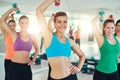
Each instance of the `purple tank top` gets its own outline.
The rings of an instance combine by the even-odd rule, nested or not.
[[[21,38],[19,33],[18,32],[16,40],[14,44],[14,51],[26,51],[30,52],[30,51],[32,47],[32,41],[30,37],[28,41],[23,41]]]

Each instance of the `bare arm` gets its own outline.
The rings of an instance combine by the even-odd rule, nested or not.
[[[43,32],[42,31],[45,42],[45,47],[48,47],[52,39],[52,34],[48,28],[46,27],[48,26],[46,20],[45,21],[45,16],[43,14],[46,9],[51,5],[49,4],[51,4],[56,0],[45,0],[42,4],[41,3],[39,7],[38,5],[38,8],[36,10],[36,14],[38,21],[39,25],[41,28]]]
[[[32,42],[35,50],[33,59],[32,60],[34,63],[39,52],[39,49],[38,44],[34,36],[35,35],[30,36],[32,37]]]
[[[8,25],[6,21],[6,19],[10,16],[8,15],[17,9],[13,8],[10,8],[1,18],[1,30],[4,30],[1,32],[5,32],[2,34],[5,35],[7,33],[12,33],[12,31]]]
[[[120,63],[120,52],[118,55],[118,63]]]
[[[100,22],[99,26],[101,31],[102,31],[103,27],[103,22]]]
[[[53,29],[52,24],[54,17],[53,15],[52,15],[49,20],[48,23],[48,29],[49,29],[51,33],[53,33]]]
[[[93,32],[96,39],[98,43],[99,48],[103,43],[103,39],[104,40],[103,36],[100,32],[98,28],[99,28],[96,24],[99,19],[99,16],[97,16],[93,18],[92,23]]]
[[[75,73],[80,71],[83,65],[85,60],[85,56],[81,49],[78,48],[76,43],[71,39],[69,39],[70,43],[71,43],[73,52],[76,53],[79,58],[79,59],[78,63],[77,68],[73,67],[71,72],[74,74]]]

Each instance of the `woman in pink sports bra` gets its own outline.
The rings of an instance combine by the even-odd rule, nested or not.
[[[3,26],[4,25],[3,27],[6,32],[10,33],[10,34],[12,38],[14,51],[14,55],[11,62],[10,67],[9,66],[7,77],[8,75],[8,80],[17,80],[22,76],[23,79],[24,77],[24,80],[32,80],[32,74],[31,70],[30,65],[34,63],[38,54],[39,50],[38,45],[34,37],[35,36],[33,36],[28,33],[27,34],[27,30],[29,26],[29,18],[26,16],[24,15],[20,17],[19,22],[20,30],[21,30],[20,32],[12,31],[4,20],[6,17],[6,16],[1,18],[1,22]],[[30,60],[29,55],[30,55],[30,51],[32,47],[32,45],[33,45],[35,49],[34,56],[32,60]],[[18,10],[18,6],[17,8],[12,8],[3,15],[5,15],[12,12],[13,11],[14,11]]]

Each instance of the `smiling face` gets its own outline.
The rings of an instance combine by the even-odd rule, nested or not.
[[[56,18],[56,23],[55,21],[54,25],[56,29],[56,31],[63,33],[64,33],[67,28],[67,17],[65,16],[60,16]]]
[[[108,36],[113,35],[115,27],[114,22],[113,20],[106,20],[103,24],[103,35],[107,35]]]
[[[62,12],[59,12],[55,14],[54,21],[54,25],[57,32],[64,33],[67,28],[67,17],[66,13]]]
[[[104,27],[105,35],[112,35],[114,31],[115,28],[113,23],[107,23],[105,29]]]
[[[21,31],[27,31],[29,25],[29,21],[28,17],[24,16],[22,16],[19,21],[19,25],[21,29]]]

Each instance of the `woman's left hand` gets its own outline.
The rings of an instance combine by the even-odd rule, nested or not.
[[[77,67],[72,65],[71,67],[70,65],[71,72],[70,70],[71,74],[74,74],[80,71],[80,68]]]
[[[28,65],[30,65],[34,64],[34,62],[30,60],[29,59]]]

